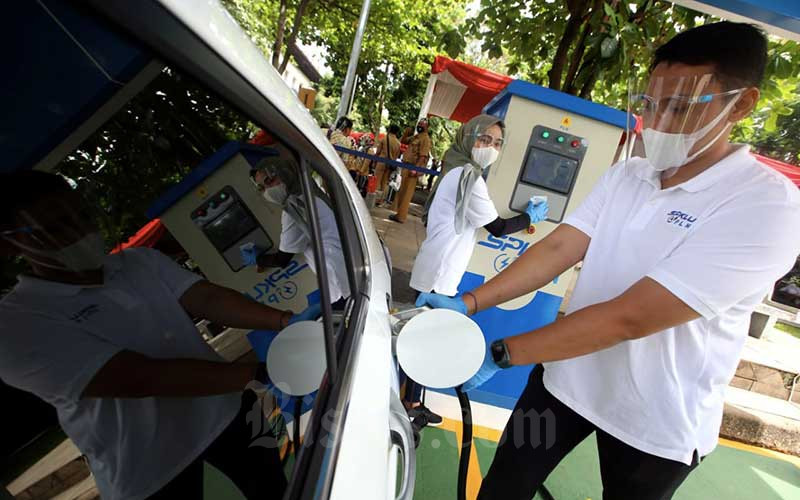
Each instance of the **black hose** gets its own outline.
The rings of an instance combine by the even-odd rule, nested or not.
[[[461,386],[457,386],[455,390],[459,400],[462,416],[462,431],[461,450],[460,454],[457,491],[457,500],[466,500],[466,490],[473,431],[471,408],[470,401],[466,393],[462,391]],[[556,500],[543,483],[538,490],[539,495],[545,500]]]
[[[293,430],[293,446],[295,457],[298,455],[300,446],[300,419],[302,412],[302,408],[303,400],[299,397],[295,397],[295,401],[293,417],[294,421]]]
[[[457,496],[457,500],[466,500],[466,491],[472,440],[472,418],[470,401],[466,393],[462,391],[461,386],[455,388],[461,408],[462,418],[462,435],[458,477]]]

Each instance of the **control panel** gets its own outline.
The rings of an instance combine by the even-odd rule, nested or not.
[[[198,227],[222,256],[232,271],[236,272],[245,267],[240,254],[239,246],[248,242],[252,242],[266,253],[274,247],[273,242],[247,206],[239,197],[235,189],[228,185],[209,197],[191,212],[191,219],[194,225]]]
[[[548,221],[557,223],[561,222],[588,146],[588,141],[584,138],[569,134],[562,131],[537,124],[533,129],[529,139],[520,173],[510,201],[509,208],[520,213],[524,212],[526,205],[532,196],[547,196],[549,207]]]

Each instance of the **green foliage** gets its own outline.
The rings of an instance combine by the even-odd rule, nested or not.
[[[384,107],[389,111],[389,122],[410,126],[416,118],[435,54],[446,53],[456,57],[464,49],[464,41],[455,28],[463,20],[465,0],[433,0],[422,2],[415,0],[383,0],[372,4],[357,69],[358,85],[353,106],[364,120],[364,127],[375,132],[387,123],[382,118],[381,112]],[[312,9],[317,17],[313,32],[301,35],[302,40],[326,47],[326,62],[333,72],[333,77],[325,82],[325,88],[329,95],[340,94],[348,63],[361,2],[356,0],[352,9],[332,3],[321,1],[318,8]],[[412,114],[410,107],[416,108]]]
[[[358,129],[376,131],[392,122],[402,126],[411,125],[416,119],[435,54],[445,54],[456,57],[464,51],[465,40],[457,29],[465,15],[466,0],[380,0],[372,3],[357,70],[358,77],[353,110],[350,115]],[[298,34],[299,41],[324,47],[326,64],[332,71],[332,75],[321,82],[319,86],[325,96],[340,96],[362,4],[362,0],[317,0],[308,3]],[[278,30],[280,0],[223,0],[226,7],[260,48],[269,56]],[[336,120],[326,108],[312,113],[322,124]],[[296,11],[299,0],[287,3],[289,19]],[[333,102],[323,99],[321,106],[332,106]],[[388,110],[388,122],[383,113],[384,109]],[[335,113],[338,101],[331,108]]]
[[[529,81],[583,97],[620,109],[626,106],[629,79],[645,79],[655,49],[679,32],[716,19],[663,0],[638,0],[634,2],[615,0],[557,0],[550,2],[535,0],[481,0],[481,7],[476,17],[467,21],[462,30],[464,34],[476,36],[480,40],[482,52],[494,61],[501,61],[504,67],[494,69]],[[800,144],[800,43],[770,38],[769,58],[761,99],[753,115],[739,124],[734,131],[733,139],[751,143],[764,154],[795,163]]]
[[[246,140],[256,130],[251,124],[219,99],[201,88],[194,81],[165,68],[151,83],[86,140],[58,166],[57,171],[77,182],[81,191],[101,213],[100,221],[106,240],[111,243],[124,241],[148,220],[144,214],[150,204],[201,162],[229,140]]]

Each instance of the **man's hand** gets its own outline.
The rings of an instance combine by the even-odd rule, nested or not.
[[[453,310],[462,314],[467,315],[467,307],[464,301],[459,297],[450,298],[450,297],[444,295],[432,293],[421,293],[417,299],[415,304],[418,308],[427,305],[435,309],[448,309]]]
[[[490,346],[487,346],[484,362],[476,374],[466,382],[463,384],[462,389],[464,392],[468,392],[482,385],[492,378],[501,368],[497,365],[492,356]]]

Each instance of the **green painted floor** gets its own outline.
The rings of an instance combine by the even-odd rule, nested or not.
[[[718,499],[777,500],[800,500],[800,467],[786,461],[720,445],[683,484],[675,496],[676,500]],[[422,441],[417,451],[416,500],[455,500],[458,462],[456,435],[452,432],[435,428],[426,428],[422,435]],[[577,447],[552,473],[546,484],[556,500],[571,500],[602,499],[602,494],[595,440],[593,434]],[[222,472],[206,464],[205,483],[205,500],[227,499],[236,500],[244,498]],[[496,444],[492,441],[476,438],[475,445],[482,475],[486,473],[493,457]]]
[[[800,468],[788,462],[725,446],[719,445],[690,476],[674,496],[675,500],[716,499],[741,499],[756,500],[800,499]],[[415,500],[454,500],[457,476],[457,447],[454,432],[428,427],[423,433],[421,444],[417,451],[417,470]],[[555,499],[602,499],[602,493],[594,434],[577,447],[556,469],[545,484]],[[477,438],[475,444],[482,475],[486,473],[494,455],[495,443]]]

